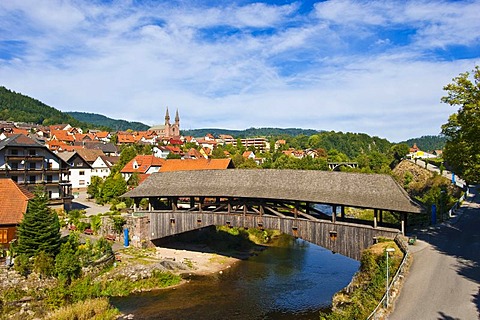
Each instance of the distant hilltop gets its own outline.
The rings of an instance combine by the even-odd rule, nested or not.
[[[124,120],[118,119],[113,119],[100,114],[81,112],[64,112],[79,121],[92,124],[98,127],[105,127],[109,128],[114,131],[125,131],[129,129],[136,131],[145,131],[151,127],[147,125],[140,122],[132,122]]]
[[[125,131],[129,129],[136,131],[146,131],[151,127],[140,122],[132,122],[124,120],[116,120],[100,114],[81,112],[63,112],[45,104],[40,101],[35,99],[0,86],[0,120],[7,121],[31,123],[41,125],[50,125],[62,123],[68,123],[76,127],[81,127],[85,129],[101,129],[111,131]],[[215,136],[224,135],[229,135],[239,138],[245,138],[263,136],[277,136],[275,137],[288,136],[294,137],[301,136],[311,136],[325,131],[320,130],[295,128],[251,128],[243,130],[235,130],[216,128],[210,128],[206,129],[199,129],[181,130],[182,136],[193,136],[197,137],[211,134]],[[424,136],[403,141],[410,146],[416,143],[418,147],[424,150],[437,150],[442,149],[445,144],[445,137],[437,135],[438,136]]]

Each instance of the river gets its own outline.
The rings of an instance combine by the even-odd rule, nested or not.
[[[315,245],[299,239],[292,239],[286,246],[269,248],[245,261],[241,261],[223,272],[214,275],[194,278],[188,283],[176,288],[132,295],[127,297],[112,299],[112,303],[124,314],[134,314],[134,319],[301,319],[318,319],[319,310],[329,307],[333,294],[347,285],[359,266],[359,262],[337,254]]]

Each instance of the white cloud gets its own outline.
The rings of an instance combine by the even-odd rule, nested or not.
[[[344,0],[317,3],[312,15],[298,15],[298,4],[277,6],[264,4],[230,5],[221,7],[181,6],[162,1],[134,6],[128,1],[107,5],[77,1],[41,2],[39,6],[20,4],[12,1],[0,3],[0,31],[9,29],[19,19],[24,19],[27,26],[1,34],[0,40],[19,39],[25,41],[28,50],[15,59],[2,58],[0,46],[0,84],[38,99],[59,109],[101,113],[110,117],[155,124],[162,123],[166,105],[172,110],[179,109],[183,128],[218,127],[241,129],[254,126],[298,127],[367,133],[398,141],[422,134],[436,134],[449,115],[455,111],[439,103],[443,86],[459,73],[473,68],[476,59],[447,61],[439,57],[426,62],[425,56],[433,49],[454,44],[466,44],[478,41],[480,27],[474,13],[479,2],[361,2]],[[382,30],[400,27],[416,30],[409,43],[397,44],[393,34],[383,35]],[[47,19],[49,11],[54,11],[52,20]]]

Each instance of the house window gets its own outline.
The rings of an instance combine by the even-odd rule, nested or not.
[[[86,175],[85,174],[85,171],[81,170],[83,171],[79,171],[79,175],[82,176]]]
[[[0,243],[8,243],[8,229],[0,229]]]
[[[11,169],[14,170],[18,170],[18,163],[16,162],[12,162],[10,165]]]
[[[53,181],[53,176],[51,175],[47,175],[46,179],[47,177],[47,182],[50,183]]]
[[[36,183],[36,177],[34,176],[29,176],[29,182],[32,183]]]
[[[32,170],[36,169],[36,163],[34,162],[30,162],[29,165],[29,169],[33,169]]]
[[[16,149],[12,149],[11,152],[12,155],[18,155],[18,150]]]
[[[36,150],[29,150],[29,155],[31,156],[35,156],[36,154]]]
[[[85,185],[85,180],[79,180],[79,185]]]

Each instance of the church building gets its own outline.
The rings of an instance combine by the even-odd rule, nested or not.
[[[173,124],[170,123],[170,119],[168,107],[167,108],[165,118],[165,123],[164,125],[160,125],[154,126],[149,129],[149,131],[153,131],[160,137],[164,138],[168,138],[179,137],[180,135],[180,121],[178,111],[178,109],[177,109],[174,122]]]

